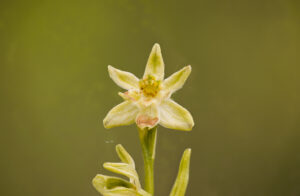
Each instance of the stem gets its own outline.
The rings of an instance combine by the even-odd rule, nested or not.
[[[154,175],[153,171],[154,167],[155,151],[156,145],[157,127],[155,127],[151,129],[146,128],[142,129],[139,128],[139,136],[142,148],[143,157],[144,161],[144,165],[145,183],[145,190],[152,195],[154,194]]]

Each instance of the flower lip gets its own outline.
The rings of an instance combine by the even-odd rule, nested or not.
[[[139,127],[143,128],[147,127],[151,128],[155,126],[158,122],[159,121],[158,117],[156,117],[150,118],[149,116],[145,115],[141,115],[137,117],[136,122]]]

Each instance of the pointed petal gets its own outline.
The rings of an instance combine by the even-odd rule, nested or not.
[[[120,126],[129,125],[133,123],[139,110],[138,109],[131,101],[125,101],[111,109],[103,121],[104,127],[108,129],[109,128]]]
[[[129,90],[123,93],[121,92],[118,93],[119,97],[120,96],[125,100],[129,100],[134,102],[138,101],[141,97],[141,96],[138,90],[134,89],[130,89],[132,90]]]
[[[137,173],[135,169],[130,165],[126,163],[114,163],[106,162],[108,163],[104,163],[103,167],[108,170],[115,173],[123,175],[129,178],[130,180],[130,182],[134,183],[138,189],[141,187],[139,180],[138,174]]]
[[[152,104],[142,109],[139,113],[136,118],[136,123],[138,127],[142,129],[147,128],[151,129],[152,128],[158,124],[159,120],[159,114],[158,109],[156,105],[157,104]]]
[[[153,47],[149,57],[148,60],[143,78],[145,79],[149,75],[156,76],[154,77],[158,80],[163,80],[164,76],[164,64],[162,56],[161,51],[159,44],[155,43]]]
[[[184,196],[185,194],[189,179],[189,169],[190,163],[191,149],[186,149],[183,154],[180,164],[179,168],[178,175],[172,189],[170,196]]]
[[[134,177],[130,178],[130,182],[134,183],[137,187],[138,188],[140,188],[141,187],[138,175],[135,169],[135,163],[133,159],[130,155],[121,144],[117,144],[119,145],[116,145],[116,151],[119,157],[123,163],[127,163],[132,169],[132,174],[135,175]]]
[[[134,175],[136,175],[134,171],[133,170],[133,169],[129,164],[125,163],[115,163],[107,162],[103,164],[103,166],[105,169],[110,171],[116,173],[123,175],[129,178],[133,178],[137,177]]]
[[[109,65],[108,67],[108,71],[110,76],[114,82],[122,88],[126,89],[127,90],[134,88],[139,88],[139,79],[131,73],[124,71],[122,71],[113,67]]]
[[[109,191],[109,194],[103,196],[140,196],[140,195],[137,190],[133,189],[130,189],[122,187],[118,187]]]
[[[163,88],[167,91],[172,93],[176,91],[181,88],[184,84],[186,80],[189,76],[191,72],[191,67],[190,65],[185,67],[173,74],[165,80],[164,80],[163,84]]]
[[[98,192],[105,196],[126,196],[130,195],[131,196],[136,196],[137,194],[136,187],[131,183],[120,178],[116,177],[112,177],[98,174],[92,181],[93,185]]]
[[[125,188],[123,187],[118,187],[116,188],[111,190],[105,195],[104,193],[104,196],[138,196],[138,194],[137,190]]]
[[[119,157],[123,163],[126,163],[130,165],[134,168],[135,168],[135,164],[133,159],[130,155],[121,144],[118,144],[116,147],[116,151]]]
[[[165,127],[167,128],[179,130],[187,131],[191,130],[194,125],[193,117],[191,115],[188,110],[178,104],[174,101],[170,99],[168,99],[163,101],[159,107],[160,109],[160,124]]]

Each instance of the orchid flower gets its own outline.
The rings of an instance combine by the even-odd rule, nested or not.
[[[166,79],[164,79],[164,63],[159,44],[155,44],[153,47],[147,62],[143,78],[139,79],[131,73],[119,70],[111,66],[108,66],[108,72],[113,81],[122,88],[127,91],[123,93],[119,91],[119,95],[125,100],[123,102],[111,109],[103,121],[105,128],[110,128],[120,126],[133,124],[135,122],[140,129],[148,128],[150,129],[159,124],[167,128],[187,131],[192,129],[194,122],[192,117],[189,111],[171,99],[171,95],[182,87],[191,72],[191,65],[187,66],[176,72]]]
[[[108,72],[113,81],[122,88],[127,91],[118,93],[125,100],[110,110],[103,121],[104,127],[109,128],[137,123],[139,136],[141,144],[144,162],[144,188],[141,186],[134,162],[131,157],[121,145],[117,145],[116,149],[122,163],[104,163],[104,168],[112,172],[126,176],[129,181],[116,177],[107,176],[98,174],[93,180],[94,187],[104,196],[120,196],[124,195],[141,196],[154,196],[154,166],[157,131],[157,125],[159,124],[167,128],[187,131],[191,130],[194,125],[193,118],[189,111],[171,99],[171,95],[182,87],[187,79],[191,72],[191,65],[187,66],[176,72],[166,79],[164,79],[164,63],[159,44],[154,44],[146,65],[146,69],[141,80],[131,73],[119,70],[111,66],[108,66]],[[184,196],[187,187],[189,176],[189,168],[191,149],[186,149],[182,157],[177,178],[171,191],[170,196]]]
[[[122,175],[126,176],[130,181],[118,177],[102,175],[103,174],[97,174],[94,178],[92,182],[96,190],[104,196],[152,196],[141,188],[139,178],[135,168],[135,164],[133,159],[130,155],[120,143],[116,147],[116,151],[118,155],[122,162],[120,163],[115,163],[107,162],[102,165],[106,170]]]

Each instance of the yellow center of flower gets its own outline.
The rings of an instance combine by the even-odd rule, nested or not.
[[[155,79],[155,77],[151,75],[148,75],[147,77],[139,82],[140,90],[143,92],[144,96],[149,97],[155,97],[158,93],[161,88],[161,81]]]

